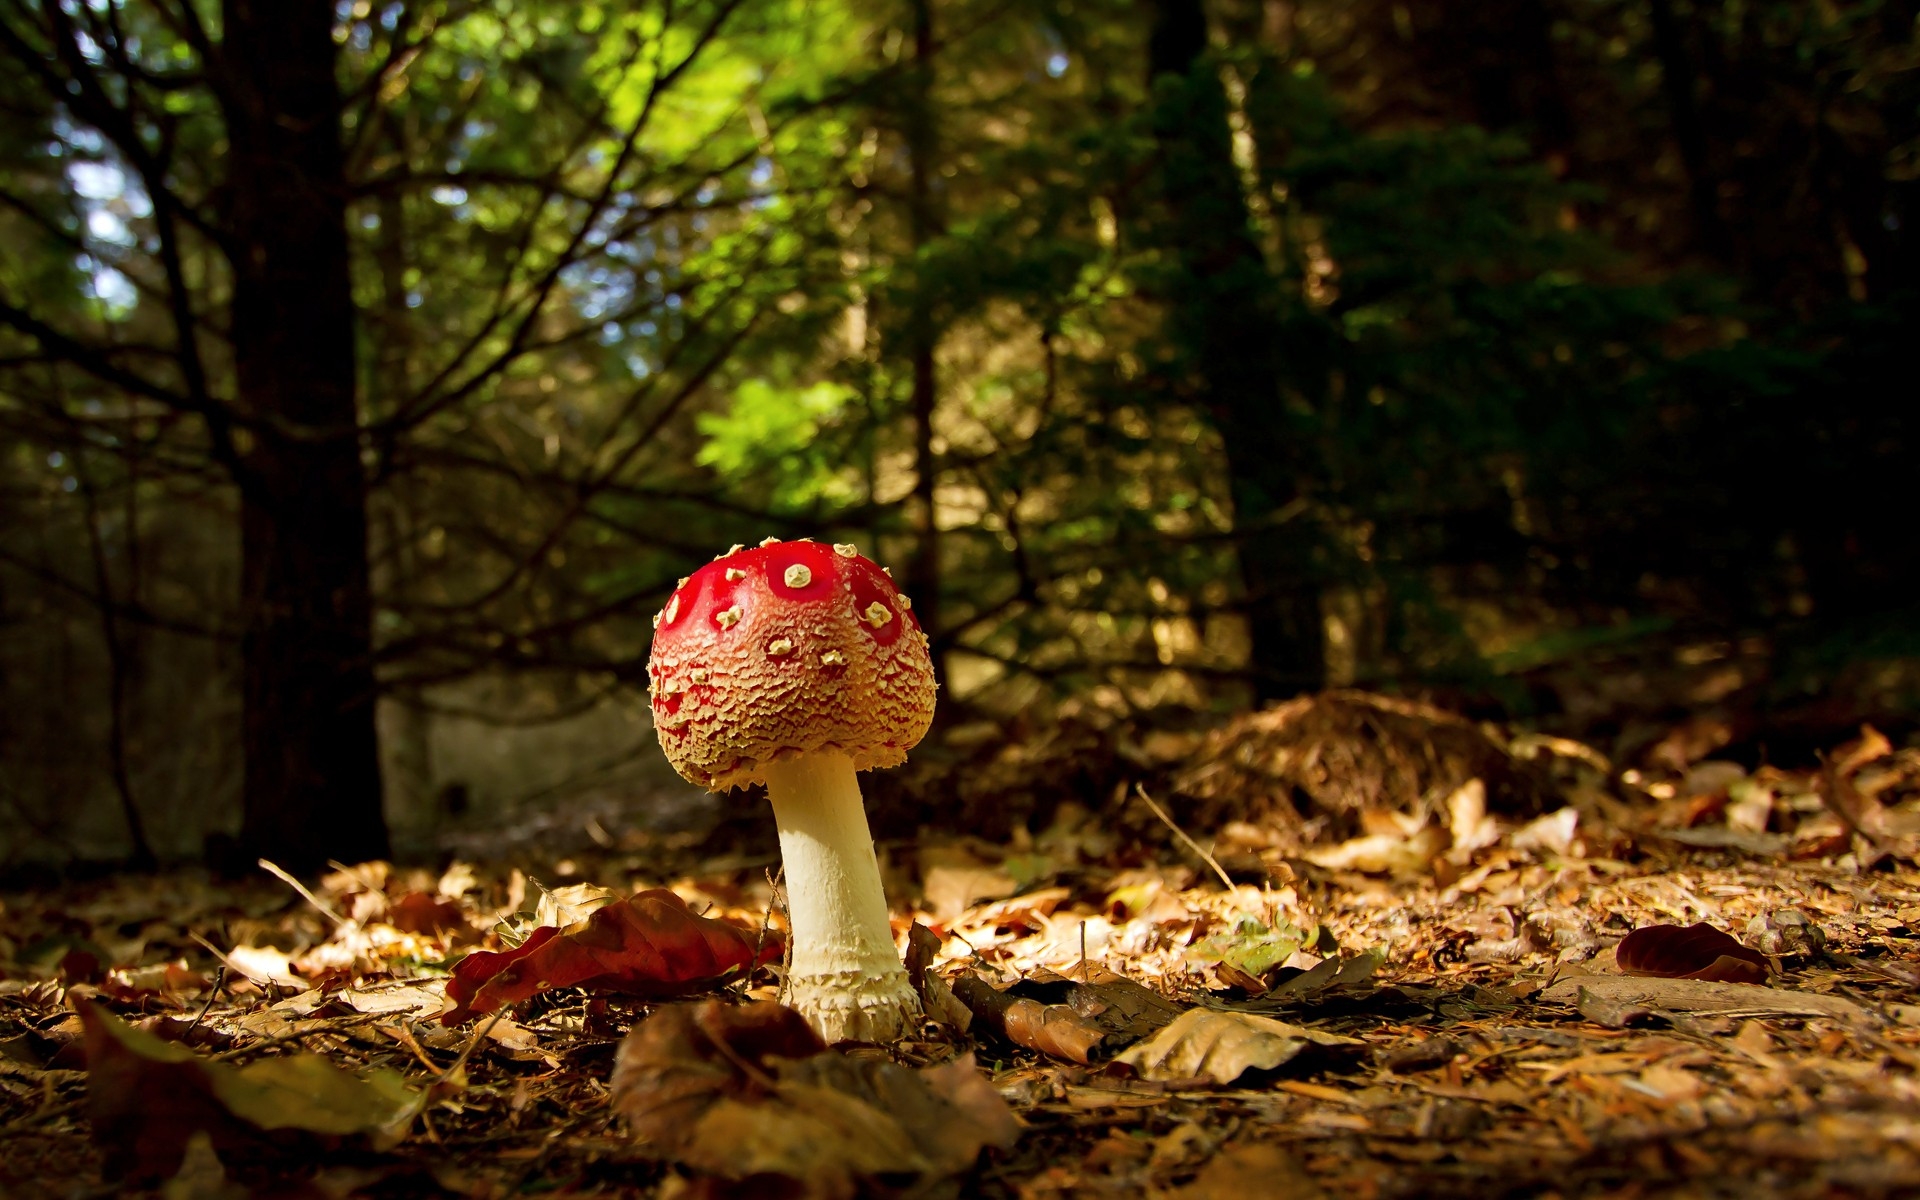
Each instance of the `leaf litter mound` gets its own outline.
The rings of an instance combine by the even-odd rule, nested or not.
[[[1920,875],[1915,869],[1920,756],[1868,729],[1805,771],[1701,760],[1615,765],[1593,748],[1510,735],[1413,706],[1344,693],[1246,718],[1202,738],[1107,737],[1133,749],[1084,773],[1107,780],[1043,807],[1005,839],[929,835],[887,848],[897,929],[929,1018],[897,1045],[823,1047],[779,1000],[780,903],[766,871],[627,838],[600,856],[418,870],[359,863],[298,892],[274,877],[221,886],[189,871],[0,898],[0,1193],[28,1196],[165,1188],[167,1194],[444,1195],[1170,1196],[1315,1195],[1900,1195],[1919,1189]]]

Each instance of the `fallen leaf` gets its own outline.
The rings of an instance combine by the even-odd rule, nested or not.
[[[1867,1013],[1860,1006],[1845,998],[1749,984],[1702,980],[1601,975],[1588,975],[1562,979],[1545,989],[1538,998],[1541,1002],[1574,1005],[1580,1004],[1580,991],[1585,990],[1598,1000],[1641,1005],[1654,1010],[1734,1017],[1747,1016],[1797,1016],[1865,1020]]]
[[[456,903],[422,892],[411,892],[393,901],[388,908],[386,921],[398,929],[408,932],[431,935],[445,931],[458,933],[467,931],[469,927],[464,914]]]
[[[1430,826],[1406,837],[1390,834],[1376,834],[1352,839],[1329,848],[1303,851],[1302,857],[1318,866],[1331,870],[1350,870],[1368,874],[1385,874],[1398,878],[1409,879],[1425,874],[1434,859],[1448,848],[1449,832],[1436,826]]]
[[[1047,1004],[999,990],[970,971],[956,976],[951,985],[953,994],[970,1012],[974,1021],[1013,1043],[1062,1060],[1085,1066],[1105,1058],[1112,1049],[1107,1031],[1065,1004]]]
[[[439,989],[417,985],[399,985],[397,986],[347,989],[334,994],[334,999],[359,1013],[382,1014],[413,1012],[425,1016],[437,1013],[444,1005],[445,997]]]
[[[1639,1090],[1669,1104],[1695,1099],[1705,1091],[1705,1085],[1699,1076],[1681,1067],[1665,1064],[1657,1064],[1640,1072],[1636,1081]]]
[[[256,983],[267,983],[303,989],[310,985],[291,968],[290,954],[272,947],[243,946],[234,947],[224,955],[225,961],[237,973]]]
[[[1342,958],[1329,958],[1301,974],[1276,985],[1265,994],[1263,1000],[1295,1000],[1332,987],[1357,985],[1366,981],[1385,963],[1385,948],[1375,947],[1356,955]]]
[[[712,1000],[663,1008],[635,1027],[621,1046],[611,1084],[613,1106],[626,1118],[635,1136],[659,1155],[706,1174],[734,1180],[770,1175],[795,1180],[806,1196],[850,1198],[872,1177],[913,1175],[928,1183],[967,1171],[985,1146],[1009,1147],[1020,1137],[1021,1124],[967,1056],[915,1072],[883,1060],[850,1058],[826,1048],[800,1015],[770,1001],[732,1007]]]
[[[583,924],[565,931],[547,925],[538,929],[518,948],[504,952],[479,951],[461,960],[447,983],[447,998],[453,1005],[440,1019],[453,1025],[550,989],[576,986],[648,996],[671,996],[709,986],[751,966],[780,958],[779,938],[769,934],[756,959],[759,932],[692,913],[678,896],[666,889],[653,889],[594,911]]]
[[[1763,983],[1769,974],[1765,956],[1709,924],[1698,923],[1691,926],[1659,925],[1638,928],[1627,934],[1615,948],[1616,963],[1627,975],[1748,983]]]
[[[130,1026],[97,1005],[82,1002],[77,1010],[85,1029],[88,1066],[87,1109],[108,1178],[146,1183],[176,1174],[194,1133],[205,1133],[224,1162],[254,1157],[267,1150],[308,1158],[357,1138],[379,1151],[400,1142],[425,1104],[425,1094],[408,1087],[398,1073],[380,1068],[357,1076],[312,1053],[265,1059],[237,1068],[201,1057],[189,1049]]]
[[[1652,830],[1653,835],[1675,843],[1701,848],[1732,849],[1757,856],[1772,856],[1780,853],[1791,844],[1792,839],[1784,834],[1761,832],[1727,826],[1705,826],[1697,828],[1665,828]]]
[[[1508,843],[1514,850],[1531,849],[1544,849],[1563,856],[1570,848],[1577,831],[1579,820],[1578,809],[1564,807],[1534,820],[1514,832]]]
[[[1249,1070],[1270,1070],[1285,1064],[1309,1046],[1359,1046],[1359,1041],[1248,1013],[1216,1011],[1198,1008],[1189,1010],[1152,1037],[1117,1056],[1115,1061],[1131,1066],[1144,1078],[1155,1081],[1207,1079],[1224,1086]]]
[[[1010,994],[1048,1004],[1063,1003],[1107,1033],[1110,1038],[1126,1044],[1150,1035],[1177,1017],[1184,1009],[1153,990],[1101,966],[1086,964],[1069,977],[1041,966],[1007,988]]]
[[[1653,1016],[1653,1010],[1645,1004],[1629,999],[1612,998],[1583,988],[1577,995],[1576,1007],[1584,1018],[1605,1028],[1620,1029]]]
[[[1454,791],[1447,801],[1453,856],[1463,856],[1496,843],[1501,833],[1500,825],[1486,810],[1487,800],[1485,782],[1476,776]]]
[[[923,1009],[926,1015],[963,1033],[971,1027],[973,1013],[958,999],[945,979],[931,971],[930,967],[940,948],[940,939],[921,923],[916,922],[910,927],[905,964],[910,981],[921,998]]]
[[[1284,962],[1307,942],[1308,934],[1285,923],[1273,928],[1252,917],[1243,917],[1231,928],[1217,932],[1191,946],[1187,952],[1188,960],[1200,964],[1227,964],[1250,976],[1261,977]]]
[[[1462,1050],[1460,1044],[1448,1037],[1440,1036],[1405,1042],[1383,1049],[1376,1054],[1376,1060],[1382,1068],[1397,1074],[1425,1071],[1446,1065]]]
[[[535,881],[534,886],[540,890],[535,909],[536,925],[544,927],[567,928],[587,919],[598,910],[619,902],[619,892],[588,882],[579,883],[549,890]]]

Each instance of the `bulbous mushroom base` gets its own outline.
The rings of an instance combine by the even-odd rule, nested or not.
[[[826,1042],[853,1041],[884,1043],[898,1039],[911,1030],[921,1015],[921,1004],[902,966],[878,976],[853,970],[796,976],[789,980],[787,1003],[807,1019]]]

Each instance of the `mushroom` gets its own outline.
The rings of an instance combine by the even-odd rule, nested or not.
[[[768,541],[753,549],[734,548],[680,582],[656,620],[649,671],[655,729],[665,755],[683,777],[714,792],[763,782],[774,811],[782,849],[791,935],[789,1002],[828,1040],[886,1041],[902,1035],[919,1012],[919,1003],[896,949],[856,771],[900,764],[930,726],[936,692],[927,640],[908,602],[882,568],[847,545]]]

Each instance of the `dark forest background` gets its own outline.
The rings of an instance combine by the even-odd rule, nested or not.
[[[686,0],[589,3],[536,0],[0,0],[0,862],[181,859],[225,843],[299,867],[427,845],[462,822],[662,788],[643,695],[650,618],[678,577],[731,543],[806,536],[854,542],[893,568],[933,637],[950,728],[1028,730],[1049,719],[1186,727],[1262,701],[1338,684],[1425,694],[1470,712],[1629,745],[1655,723],[1692,719],[1712,743],[1786,756],[1870,714],[1898,729],[1920,705],[1920,539],[1915,538],[1913,339],[1920,334],[1920,61],[1914,0],[1158,0]]]

